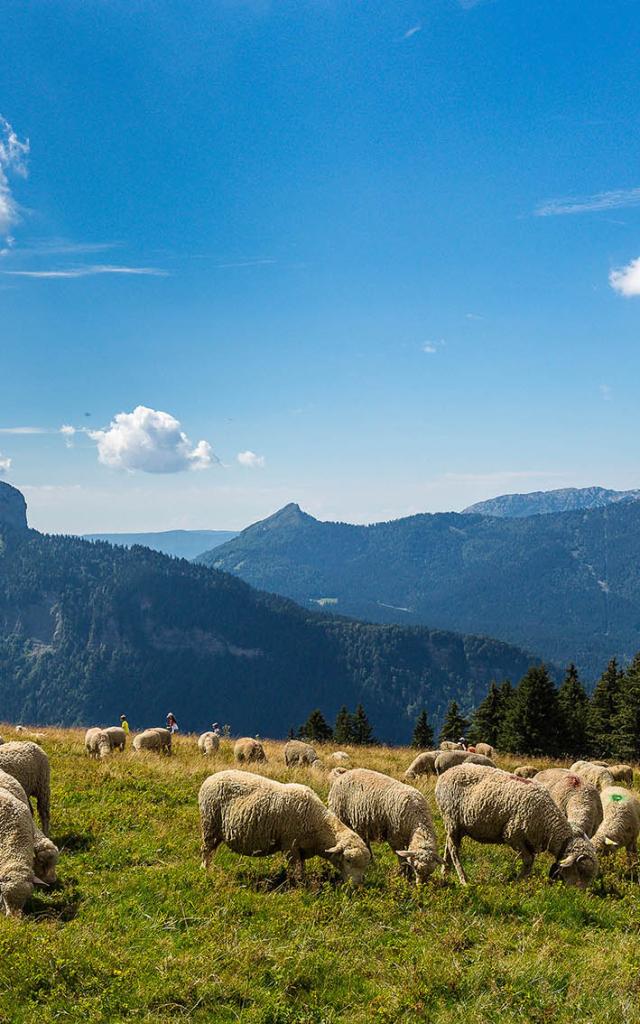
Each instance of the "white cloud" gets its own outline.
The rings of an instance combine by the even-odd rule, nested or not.
[[[12,459],[10,457],[4,456],[0,452],[0,476],[5,475],[10,469],[12,463]]]
[[[26,178],[27,171],[27,159],[29,152],[29,140],[23,142],[19,140],[13,129],[6,119],[0,115],[0,235],[5,237],[10,248],[14,241],[10,236],[11,229],[20,219],[19,208],[12,194],[9,182],[9,174],[14,173]]]
[[[422,30],[422,24],[417,24],[411,28],[406,31],[403,36],[403,39],[408,39],[412,37],[418,33]]]
[[[539,203],[533,214],[540,217],[586,213],[640,205],[640,188],[631,188],[604,192],[585,197],[552,199]]]
[[[464,315],[466,319],[474,321],[480,321],[484,319],[481,315],[472,312],[468,312]]]
[[[99,461],[110,468],[158,474],[207,469],[218,461],[209,443],[201,439],[193,448],[192,443],[182,430],[180,422],[169,413],[138,405],[131,413],[121,412],[114,417],[108,429],[85,432],[97,444]]]
[[[601,395],[602,399],[606,401],[612,400],[613,394],[613,390],[611,386],[607,384],[601,384],[599,388]]]
[[[65,424],[60,427],[59,433],[64,437],[66,447],[69,448],[73,447],[73,438],[77,432],[76,428],[71,425]]]
[[[117,275],[158,276],[164,277],[169,275],[167,270],[154,267],[137,267],[101,264],[73,267],[64,269],[32,270],[6,270],[1,272],[9,276],[40,279],[73,279],[106,274]]]
[[[34,426],[19,426],[15,427],[0,427],[0,434],[19,435],[38,435],[51,433],[50,429]]]
[[[614,290],[625,297],[631,297],[640,295],[640,258],[636,258],[625,266],[612,270],[609,275],[609,283]]]
[[[237,460],[239,464],[246,468],[254,469],[259,468],[264,468],[266,462],[265,457],[257,454],[250,450],[246,450],[237,454]]]
[[[444,339],[440,339],[435,341],[425,341],[422,345],[422,352],[429,354],[436,354],[440,348],[444,347],[445,343]]]

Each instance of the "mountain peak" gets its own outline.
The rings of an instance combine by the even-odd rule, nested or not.
[[[616,491],[597,486],[582,488],[565,488],[548,491],[540,491],[523,494],[512,494],[502,495],[486,501],[476,503],[464,509],[462,514],[471,514],[476,513],[488,516],[514,518],[519,518],[537,514],[546,514],[558,512],[588,510],[622,502],[634,501],[640,499],[640,490]]]
[[[24,532],[28,529],[27,516],[27,507],[25,499],[20,491],[7,483],[0,482],[0,532],[5,526],[15,531]]]
[[[307,522],[315,522],[315,519],[310,515],[302,510],[297,503],[291,502],[286,505],[268,517],[248,529],[254,529],[257,527],[269,529],[275,527],[298,525]]]

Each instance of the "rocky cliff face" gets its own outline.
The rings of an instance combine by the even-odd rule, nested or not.
[[[27,518],[27,509],[26,502],[20,491],[8,484],[0,482],[0,534],[6,527],[19,532],[24,532],[28,529]]]

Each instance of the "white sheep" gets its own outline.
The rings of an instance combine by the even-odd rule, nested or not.
[[[135,736],[132,744],[133,750],[137,752],[144,751],[151,751],[159,753],[163,753],[170,757],[172,750],[172,738],[169,730],[162,728],[150,728]]]
[[[464,745],[460,742],[451,741],[445,740],[440,743],[440,751],[464,750]]]
[[[603,814],[600,796],[597,788],[577,774],[563,768],[551,768],[535,774],[534,781],[547,789],[556,805],[565,815],[569,823],[581,829],[590,838],[595,834],[602,820]]]
[[[370,853],[362,839],[335,816],[309,787],[292,783],[284,784],[246,771],[226,770],[209,776],[203,783],[199,793],[199,805],[201,822],[203,867],[207,868],[213,853],[223,842],[234,852],[250,856],[265,856],[278,852],[285,852],[290,875],[299,881],[304,877],[304,861],[315,856],[323,857],[339,870],[345,880],[361,883],[371,859]]]
[[[640,801],[635,794],[621,786],[604,787],[600,795],[603,808],[603,821],[595,835],[593,842],[598,855],[606,854],[621,846],[626,848],[628,865],[632,867],[637,863],[637,843],[640,832]]]
[[[283,752],[285,763],[288,767],[295,766],[309,766],[319,761],[318,755],[314,748],[310,744],[294,739],[288,741],[284,748]]]
[[[404,774],[406,778],[412,779],[425,774],[435,775],[435,761],[441,751],[424,751],[416,756]]]
[[[540,769],[534,765],[523,765],[515,768],[513,774],[521,778],[533,779]]]
[[[43,832],[48,836],[50,824],[50,768],[47,754],[34,742],[11,741],[0,746],[0,768],[18,780],[29,798],[35,798]]]
[[[263,746],[259,741],[249,737],[245,737],[237,740],[234,746],[234,757],[237,762],[242,763],[257,763],[266,762],[267,758]]]
[[[347,752],[343,751],[335,751],[327,755],[327,759],[333,764],[338,765],[348,765],[351,760],[350,756]]]
[[[211,730],[200,735],[198,742],[198,747],[202,754],[209,756],[214,755],[218,752],[220,744],[220,739],[218,735]]]
[[[88,755],[93,758],[106,758],[111,752],[111,743],[108,735],[106,731],[98,727],[92,727],[86,731],[85,738],[85,749]]]
[[[493,760],[496,753],[494,747],[487,743],[481,742],[475,744],[475,748],[474,752],[480,755],[485,756]]]
[[[104,729],[109,739],[111,750],[116,749],[125,752],[127,735],[123,728],[119,726],[111,726]]]
[[[386,841],[399,859],[401,870],[413,877],[416,883],[426,882],[437,865],[444,863],[437,851],[437,842],[429,807],[423,794],[413,787],[378,772],[365,769],[353,769],[333,778],[328,800],[330,810],[361,837],[369,848],[372,841]]]
[[[51,840],[44,835],[32,819],[32,823],[34,834],[34,872],[44,883],[50,885],[57,881],[56,868],[59,857],[59,850]],[[17,779],[0,769],[0,790],[7,791],[31,810],[28,798],[24,789]]]
[[[435,760],[435,773],[439,776],[453,767],[463,763],[472,763],[495,768],[495,764],[491,759],[480,754],[472,753],[462,750],[452,750],[439,753]]]
[[[626,787],[633,787],[633,770],[631,766],[624,764],[615,764],[617,765],[610,766],[608,770],[616,783],[622,784]]]
[[[463,837],[468,836],[480,843],[506,844],[515,850],[521,858],[523,878],[530,874],[536,853],[549,850],[555,859],[550,876],[584,888],[597,873],[597,858],[593,845],[581,832],[579,837],[543,786],[500,770],[467,763],[453,768],[438,778],[435,793],[446,830],[445,860],[448,868],[453,862],[461,884],[468,884],[459,857],[459,848]]]
[[[0,789],[0,903],[7,916],[20,917],[26,901],[30,896],[36,883],[42,881],[34,875],[34,833],[32,815],[29,807],[7,790]]]
[[[595,786],[599,790],[614,784],[614,779],[608,768],[604,765],[582,760],[579,760],[570,766],[570,771],[574,772]]]

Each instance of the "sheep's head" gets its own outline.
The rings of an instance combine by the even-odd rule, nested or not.
[[[366,844],[353,832],[347,839],[340,842],[335,846],[325,851],[325,855],[330,861],[341,873],[344,880],[358,885],[363,883],[365,873],[371,861],[371,855]]]
[[[24,905],[31,895],[35,884],[46,884],[34,875],[32,871],[16,869],[8,872],[0,878],[0,904],[3,908],[6,916],[15,917],[21,917]]]
[[[41,881],[49,885],[53,885],[57,880],[56,869],[59,857],[59,850],[51,840],[44,836],[36,840],[34,850],[35,856],[34,861],[35,873]]]
[[[413,875],[416,884],[425,883],[438,865],[443,865],[444,861],[435,850],[429,849],[420,849],[416,850],[398,850],[394,852],[408,865]]]
[[[559,879],[568,885],[574,885],[580,888],[586,888],[596,876],[598,869],[598,863],[596,851],[593,845],[585,835],[572,839],[565,850],[563,858],[552,865],[550,877],[554,879]]]

